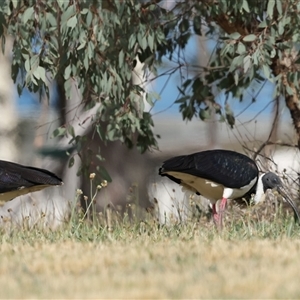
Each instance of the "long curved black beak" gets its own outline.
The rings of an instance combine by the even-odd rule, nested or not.
[[[296,220],[296,216],[300,225],[300,214],[298,209],[296,205],[293,201],[286,193],[282,187],[277,187],[277,190],[280,195],[287,201],[292,208],[293,208],[294,212],[295,222]]]

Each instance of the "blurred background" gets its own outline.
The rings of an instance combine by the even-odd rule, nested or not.
[[[220,106],[225,109],[226,118],[215,113],[207,115],[207,110],[201,110],[199,115],[190,121],[183,120],[180,111],[180,99],[182,92],[179,88],[187,78],[194,78],[207,66],[218,44],[218,37],[210,35],[206,36],[193,33],[182,51],[174,52],[173,58],[163,56],[155,74],[136,58],[137,63],[132,73],[133,84],[142,87],[153,96],[153,106],[145,101],[144,110],[153,116],[154,132],[158,137],[158,148],[142,155],[135,149],[129,149],[120,141],[103,142],[95,133],[92,120],[97,112],[97,104],[90,108],[82,108],[83,96],[78,88],[76,80],[71,84],[71,97],[62,97],[61,83],[49,80],[49,98],[39,93],[30,92],[25,86],[20,97],[17,85],[23,85],[24,75],[21,70],[14,85],[10,75],[13,49],[13,41],[7,38],[5,55],[1,55],[0,88],[0,133],[1,137],[0,152],[1,159],[42,167],[62,175],[65,184],[63,188],[22,197],[22,206],[20,198],[5,204],[2,209],[2,220],[23,220],[35,208],[37,217],[43,211],[48,210],[46,223],[55,226],[64,221],[72,205],[77,199],[77,189],[81,189],[88,198],[88,202],[81,199],[81,206],[85,208],[95,192],[96,186],[91,186],[89,175],[78,172],[81,168],[81,162],[88,162],[90,172],[97,171],[100,164],[102,177],[108,179],[108,186],[97,195],[97,209],[102,210],[109,204],[117,206],[124,212],[130,203],[138,204],[145,208],[152,207],[159,201],[161,215],[174,211],[174,192],[179,203],[188,203],[180,188],[158,177],[158,168],[164,160],[172,156],[205,150],[219,148],[239,151],[257,159],[261,171],[270,170],[284,174],[291,184],[298,183],[299,162],[299,153],[296,147],[297,141],[289,112],[284,102],[274,96],[275,86],[261,74],[262,80],[253,82],[244,92],[242,101],[214,88],[214,107]],[[70,141],[73,132],[77,135],[86,135],[89,143],[80,156],[73,155],[74,149]],[[52,132],[62,124],[72,124],[72,131],[61,138]],[[101,149],[101,156],[106,159],[96,165],[88,156],[90,150],[96,153]],[[165,1],[160,5],[169,11],[174,6],[173,2]],[[37,201],[38,198],[54,199],[51,206],[49,200]],[[69,27],[73,26],[70,21]]]

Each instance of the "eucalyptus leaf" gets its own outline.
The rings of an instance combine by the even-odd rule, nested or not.
[[[67,22],[67,26],[73,28],[77,25],[77,16],[75,15],[71,17]]]
[[[257,39],[255,38],[257,38],[255,34],[248,34],[250,35],[246,35],[243,39],[243,41],[248,42],[252,42],[253,41]]]
[[[34,7],[30,7],[28,8],[24,11],[24,12],[22,16],[22,20],[25,24],[26,23],[31,19],[33,18],[34,12]]]
[[[271,20],[273,17],[275,4],[275,0],[270,0],[272,1],[268,1],[267,10],[267,14],[270,18]]]

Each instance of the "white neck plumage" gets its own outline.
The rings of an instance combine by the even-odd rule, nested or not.
[[[256,192],[255,196],[253,201],[254,201],[255,205],[256,204],[260,202],[263,201],[264,191],[263,183],[262,181],[262,177],[266,174],[264,173],[261,175],[260,175],[257,183]]]

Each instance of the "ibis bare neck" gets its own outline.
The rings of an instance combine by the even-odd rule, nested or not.
[[[264,173],[260,175],[258,180],[257,183],[255,195],[254,199],[254,203],[256,204],[262,201],[264,193],[264,189],[262,179],[265,174],[266,173]]]

